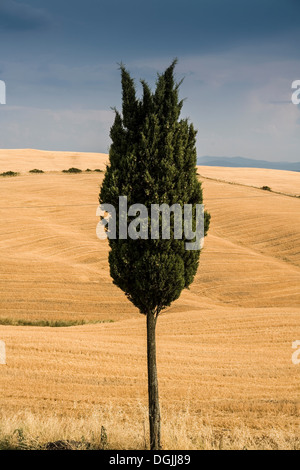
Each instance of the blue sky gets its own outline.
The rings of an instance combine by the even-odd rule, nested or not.
[[[154,88],[157,72],[163,71],[176,56],[179,60],[176,70],[178,80],[185,76],[181,89],[181,98],[186,98],[182,113],[183,117],[189,117],[198,130],[197,155],[237,156],[278,161],[300,161],[300,107],[291,103],[291,85],[294,80],[300,80],[300,2],[296,0],[150,0],[112,0],[104,2],[100,0],[0,0],[0,79],[7,83],[7,105],[0,105],[0,148],[35,148],[58,150],[107,152],[110,144],[109,129],[113,120],[112,107],[121,105],[121,91],[118,64],[122,61],[136,79],[138,92],[140,78],[144,78]]]

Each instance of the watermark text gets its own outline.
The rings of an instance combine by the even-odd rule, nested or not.
[[[100,221],[97,226],[96,232],[98,239],[119,239],[124,240],[129,238],[133,240],[141,239],[146,241],[150,238],[153,240],[170,240],[172,228],[173,232],[172,238],[176,240],[185,240],[185,250],[199,250],[203,248],[204,242],[204,221],[205,217],[203,204],[196,204],[193,208],[193,204],[184,204],[183,207],[179,204],[174,204],[170,206],[166,204],[151,204],[150,211],[142,204],[133,204],[128,209],[127,196],[119,196],[118,219],[118,235],[117,232],[117,210],[112,204],[102,204],[97,209],[96,216],[100,216]]]
[[[300,363],[300,340],[296,341],[295,340],[292,344],[292,348],[296,350],[292,355],[292,363],[295,365],[299,365]]]
[[[5,342],[0,340],[0,365],[5,365],[6,363],[6,353]]]
[[[6,103],[6,85],[4,81],[0,80],[0,105],[5,105]]]
[[[297,90],[293,92],[292,97],[292,103],[295,105],[299,105],[300,103],[300,80],[294,80],[292,84],[292,89],[293,89]]]

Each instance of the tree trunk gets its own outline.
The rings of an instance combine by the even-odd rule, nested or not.
[[[161,450],[160,437],[160,413],[158,387],[156,357],[156,342],[155,331],[157,318],[152,311],[147,314],[147,352],[148,374],[148,386],[149,408],[150,439],[150,450]]]

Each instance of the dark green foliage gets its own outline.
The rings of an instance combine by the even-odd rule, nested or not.
[[[42,170],[36,169],[32,169],[34,170],[30,170],[29,173],[37,174],[41,174],[45,172]]]
[[[268,186],[264,186],[261,188],[262,190],[271,191],[271,188]]]
[[[19,174],[19,173],[11,171],[6,171],[8,172],[1,173],[0,176],[7,177],[18,176]]]
[[[71,167],[73,168],[69,168],[68,170],[63,170],[63,173],[81,173],[82,171],[82,170],[77,168]]]
[[[112,141],[109,154],[110,160],[101,190],[99,199],[100,203],[106,203],[118,208],[118,196],[128,196],[128,207],[135,203],[144,204],[150,216],[150,205],[166,203],[170,206],[174,204],[201,204],[203,200],[201,185],[196,176],[196,131],[187,119],[179,119],[183,103],[178,98],[179,85],[174,79],[175,60],[164,73],[158,76],[155,93],[151,92],[146,82],[142,81],[143,97],[137,100],[134,82],[125,68],[121,64],[122,91],[123,99],[122,114],[115,110],[115,120],[110,133]],[[182,290],[192,283],[198,267],[200,251],[186,251],[185,240],[175,240],[171,230],[171,240],[151,240],[150,235],[148,240],[109,240],[111,250],[109,256],[111,275],[115,284],[121,288],[132,302],[144,314],[151,312],[157,314],[179,297]],[[205,233],[208,231],[210,215],[205,213]],[[117,217],[117,230],[119,221]]]

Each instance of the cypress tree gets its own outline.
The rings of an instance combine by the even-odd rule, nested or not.
[[[117,209],[119,204],[119,196],[128,196],[128,206],[138,203],[145,205],[149,213],[151,204],[180,204],[181,208],[185,204],[203,204],[201,184],[196,177],[196,131],[187,119],[179,119],[184,101],[179,101],[179,88],[181,83],[176,83],[174,77],[175,59],[163,74],[158,74],[155,91],[153,93],[145,81],[141,81],[143,93],[141,100],[137,98],[135,84],[129,73],[123,65],[120,66],[122,89],[122,114],[115,109],[115,118],[110,134],[112,142],[109,154],[109,162],[101,189],[99,199],[100,204],[111,204]],[[193,280],[199,264],[200,250],[190,251],[185,249],[185,239],[175,239],[173,227],[171,227],[170,239],[151,239],[150,232],[148,239],[122,239],[118,237],[120,221],[117,210],[116,224],[117,239],[109,239],[110,250],[109,255],[110,272],[114,282],[147,319],[147,346],[150,446],[153,451],[161,448],[160,431],[160,415],[156,360],[156,342],[155,333],[158,316],[167,307],[180,296],[182,290],[189,287]],[[205,236],[209,227],[210,215],[205,211]],[[149,228],[152,223],[149,217]]]

